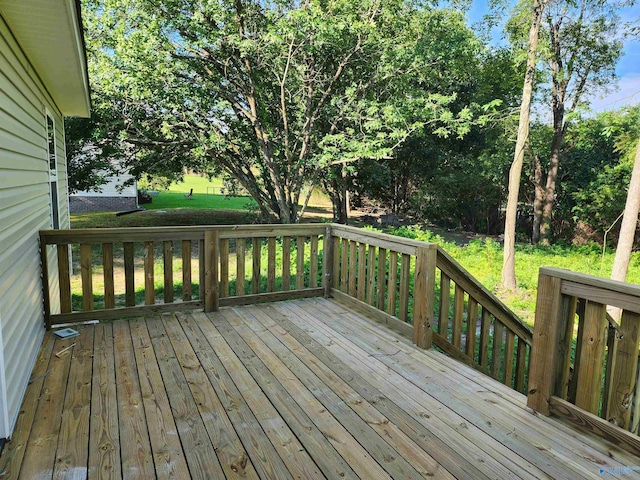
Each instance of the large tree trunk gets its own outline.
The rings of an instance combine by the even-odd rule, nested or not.
[[[523,163],[525,146],[529,135],[529,128],[530,110],[536,62],[536,56],[541,20],[546,0],[534,0],[533,7],[533,17],[529,34],[526,71],[525,75],[516,144],[514,155],[514,159],[509,172],[509,189],[505,221],[504,244],[504,254],[502,274],[502,285],[508,289],[515,290],[517,286],[515,272],[515,243],[517,210],[520,182]]]
[[[640,140],[637,149],[624,212],[622,223],[611,276],[613,280],[625,281],[634,241],[640,207]]]
[[[564,127],[564,100],[554,98],[553,111],[553,135],[551,147],[551,152],[546,184],[544,194],[542,217],[540,229],[540,243],[548,246],[550,243],[551,229],[551,220],[555,196],[561,147],[564,139],[565,128]]]
[[[540,238],[540,229],[543,211],[544,191],[542,187],[542,167],[539,155],[535,155],[534,160],[534,192],[533,215],[533,221],[531,243],[535,245],[537,244]]]

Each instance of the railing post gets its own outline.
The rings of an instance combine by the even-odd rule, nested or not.
[[[426,349],[431,347],[432,343],[432,328],[434,311],[435,297],[436,249],[434,245],[429,247],[421,247],[417,249],[414,282],[414,300],[413,323],[413,341],[418,347]]]
[[[323,276],[324,298],[329,298],[331,293],[333,274],[333,269],[334,241],[331,228],[326,227],[323,242]]]
[[[567,319],[562,318],[562,305],[561,282],[560,278],[550,276],[540,272],[539,276],[535,316],[534,331],[530,356],[530,367],[528,383],[528,396],[527,405],[535,411],[547,416],[550,414],[549,401],[553,393],[555,383],[556,365],[558,358],[558,348],[559,333],[563,324]]]
[[[219,310],[218,274],[219,240],[219,235],[218,231],[206,230],[204,242],[205,270],[205,293],[204,312],[214,312]]]

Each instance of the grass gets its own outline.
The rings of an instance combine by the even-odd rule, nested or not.
[[[600,247],[596,245],[576,246],[568,246],[556,245],[549,247],[534,246],[522,244],[516,245],[516,273],[519,289],[515,292],[509,292],[501,289],[501,274],[503,253],[501,244],[490,239],[470,241],[466,246],[446,241],[441,237],[418,227],[401,227],[397,229],[390,229],[388,233],[430,242],[438,243],[466,269],[516,313],[528,323],[533,324],[539,267],[551,267],[567,269],[577,272],[608,278],[611,273],[615,251],[607,250],[603,256]],[[626,282],[640,284],[640,252],[635,252],[632,256]]]

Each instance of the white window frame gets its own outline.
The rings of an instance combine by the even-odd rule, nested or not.
[[[58,164],[56,138],[56,122],[54,117],[48,109],[45,109],[45,123],[46,143],[47,159],[50,208],[51,229],[60,229],[60,207],[58,177]],[[52,129],[53,153],[51,153],[51,143],[49,125],[49,121],[51,121]],[[53,169],[52,166],[52,158],[53,160]]]

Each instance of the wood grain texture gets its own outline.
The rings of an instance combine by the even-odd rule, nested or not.
[[[465,347],[466,354],[471,360],[475,361],[476,332],[477,327],[478,307],[478,303],[473,297],[469,296],[467,312],[467,325]]]
[[[219,298],[229,297],[229,239],[219,239],[219,254],[220,262],[219,260],[220,277]]]
[[[314,288],[318,286],[318,272],[319,260],[318,256],[319,242],[318,235],[312,235],[310,242],[310,253],[309,286],[310,288]]]
[[[164,274],[163,291],[163,299],[164,303],[173,303],[174,299],[173,269],[173,241],[163,241],[163,270]]]
[[[440,273],[440,290],[439,309],[438,332],[443,337],[448,337],[450,301],[450,279],[442,270]]]
[[[114,273],[114,252],[112,243],[106,243],[102,245],[103,255],[103,268],[104,290],[104,304],[107,309],[115,307],[115,296]],[[60,313],[66,313],[63,309]]]
[[[119,433],[121,445],[126,445],[126,448],[121,448],[122,479],[151,478],[155,477],[155,470],[142,397],[133,346],[128,321],[117,321],[113,323],[114,353],[115,362]]]
[[[300,290],[305,287],[305,275],[304,271],[305,267],[305,243],[306,237],[298,236],[296,239],[296,289]]]
[[[245,294],[246,268],[246,243],[245,239],[237,239],[236,242],[236,296],[241,296]],[[283,277],[283,283],[284,281],[284,275]]]
[[[349,241],[349,261],[348,284],[348,294],[352,296],[352,297],[356,297],[357,269],[357,242],[353,241]]]
[[[549,415],[549,400],[552,394],[555,383],[555,370],[557,354],[558,336],[560,316],[562,312],[561,280],[544,274],[539,273],[536,307],[535,328],[530,360],[528,395],[527,405],[534,410],[545,415]]]
[[[71,285],[70,281],[71,275],[69,257],[69,247],[65,245],[58,245],[57,248],[58,268],[59,280],[60,308],[61,313],[68,313],[72,311],[71,294]]]
[[[192,259],[192,244],[191,240],[183,240],[181,243],[182,269],[182,297],[183,301],[189,301],[193,299],[192,286],[192,267],[191,263]]]
[[[455,348],[461,349],[462,343],[462,329],[463,325],[464,303],[465,292],[456,282],[454,293],[454,311],[453,316],[452,339],[452,343]]]
[[[392,316],[396,316],[397,308],[397,291],[398,287],[397,285],[398,271],[397,273],[398,265],[398,252],[392,250],[389,255],[389,267],[387,307],[387,313]]]
[[[267,254],[267,292],[274,292],[276,289],[276,237],[268,237]]]
[[[283,260],[282,271],[282,290],[287,291],[291,289],[291,237],[285,236],[282,240],[282,256]]]
[[[357,285],[356,298],[361,301],[365,301],[365,294],[367,283],[366,275],[367,269],[366,270],[367,262],[367,246],[365,243],[361,243],[358,245],[357,262],[358,262],[357,269]]]
[[[589,301],[586,305],[584,319],[584,328],[582,335],[580,362],[576,364],[577,375],[576,380],[577,387],[575,401],[575,405],[593,414],[598,414],[602,389],[602,377],[604,370],[604,355],[606,343],[606,309],[605,305]]]
[[[623,311],[620,324],[619,339],[617,347],[615,367],[613,369],[610,381],[609,395],[606,412],[604,417],[607,421],[624,429],[628,429],[631,411],[631,399],[635,389],[637,366],[637,356],[639,341],[640,315],[627,311]]]
[[[80,244],[80,251],[81,280],[82,284],[82,297],[83,311],[89,311],[93,310],[93,296],[92,273],[92,249],[91,244]]]
[[[93,369],[91,396],[90,441],[89,446],[88,478],[113,479],[122,478],[120,450],[120,437],[117,412],[118,408],[116,385],[114,342],[112,323],[106,323],[95,325],[94,338]]]
[[[69,373],[68,384],[65,395],[57,447],[55,466],[53,474],[53,479],[65,479],[76,476],[78,472],[87,472],[89,449],[91,395],[92,374],[94,347],[94,332],[92,328],[78,327],[80,334],[75,341]]]
[[[349,271],[349,249],[350,251],[349,242],[347,239],[342,239],[341,244],[341,257],[340,280],[340,291],[344,293],[348,293]]]
[[[387,276],[387,250],[383,248],[379,248],[378,252],[377,271],[377,308],[382,311],[385,311],[385,303],[387,288],[386,280]]]
[[[399,304],[398,317],[403,321],[408,321],[408,312],[410,296],[411,295],[410,288],[411,255],[403,254],[401,260],[400,282],[399,295]]]
[[[144,243],[144,273],[145,283],[144,281],[145,289],[145,305],[153,305],[155,302],[155,293],[154,270],[154,242],[148,241]]]
[[[217,231],[208,230],[205,232],[204,249],[204,306],[205,312],[217,311],[219,307],[219,279],[218,275],[219,257],[219,235]]]
[[[261,292],[261,249],[262,243],[260,238],[253,238],[252,243],[252,280],[251,284],[252,288],[252,293],[257,294]]]
[[[123,245],[124,265],[125,279],[125,307],[136,306],[135,291],[135,277],[134,254],[134,244],[131,242],[125,242]]]

